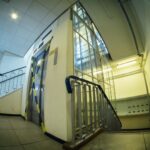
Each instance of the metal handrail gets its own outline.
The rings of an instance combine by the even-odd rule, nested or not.
[[[100,85],[92,82],[85,79],[83,79],[73,75],[71,75],[67,77],[65,81],[68,93],[72,93],[73,90],[72,89],[71,82],[70,81],[71,79],[78,80],[82,82],[84,82],[88,84],[93,84],[91,85],[97,86],[104,96],[110,106],[114,113],[120,124],[121,126],[122,124],[117,114],[112,105],[104,91]]]
[[[10,93],[14,92],[14,91],[23,87],[23,79],[25,74],[25,70],[26,66],[22,67],[20,67],[16,69],[14,69],[10,71],[6,72],[2,74],[0,74],[0,97],[7,95]]]
[[[22,73],[22,74],[17,75],[8,79],[1,81],[0,84],[4,82],[8,81],[17,77],[24,75],[26,73]]]
[[[2,76],[9,73],[22,69],[27,67],[25,66],[24,66],[16,69],[14,69],[12,70],[4,73],[0,73],[0,76]]]

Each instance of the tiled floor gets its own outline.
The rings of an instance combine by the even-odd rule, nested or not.
[[[0,150],[62,150],[62,145],[59,143],[55,141],[44,135],[40,128],[34,124],[30,122],[24,121],[22,118],[18,117],[12,117],[0,116]],[[98,136],[86,145],[80,149],[83,150],[150,150],[150,132],[140,132],[138,133],[103,133]]]
[[[62,150],[62,145],[59,143],[51,139],[45,135],[43,133],[39,127],[31,122],[25,121],[20,117],[16,117],[0,116],[0,150]]]
[[[131,133],[103,133],[99,135],[94,139],[82,148],[80,149],[83,150],[150,150],[150,132],[132,132],[133,133],[129,132]]]

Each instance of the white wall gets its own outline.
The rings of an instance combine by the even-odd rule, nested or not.
[[[149,118],[150,120],[149,114],[145,114],[147,115],[140,115],[130,116],[126,116],[120,117],[120,119],[122,123],[122,129],[138,129],[142,128],[142,129],[146,128],[150,128],[150,122]]]
[[[118,113],[119,114],[123,114],[125,110],[125,113],[128,113],[129,109],[128,110],[128,106],[131,106],[133,102],[134,104],[134,99],[126,101],[123,100],[127,100],[123,98],[133,97],[142,95],[147,94],[147,92],[144,79],[143,73],[138,73],[131,75],[115,79],[114,82],[115,82],[116,98],[122,100],[122,102],[126,102],[122,106],[121,110],[117,109]],[[142,115],[138,114],[139,115],[132,115],[131,113],[131,116],[126,114],[127,115],[121,116],[120,115],[120,119],[122,123],[122,129],[138,129],[149,128],[150,126],[149,117],[146,113]],[[135,112],[136,110],[138,108],[135,108]]]
[[[147,56],[146,62],[144,67],[145,73],[146,78],[149,92],[150,95],[150,51],[148,51]]]
[[[133,4],[135,10],[134,10],[136,14],[137,20],[139,24],[139,25],[141,28],[140,32],[141,32],[142,37],[142,41],[144,45],[144,48],[147,56],[148,53],[148,56],[146,60],[146,63],[144,68],[146,73],[147,83],[148,83],[149,91],[150,93],[150,40],[149,42],[150,36],[150,23],[149,19],[150,9],[150,4],[148,0],[136,1],[138,0],[132,0],[132,4]]]
[[[3,53],[1,51],[0,54],[0,63],[1,65],[2,56],[3,58]]]
[[[118,78],[114,80],[115,84],[116,98],[119,99],[123,98],[132,97],[140,95],[142,95],[146,94],[146,89],[143,75],[142,73],[139,73],[135,74],[123,77]]]
[[[21,110],[22,96],[22,90],[18,90],[6,96],[0,98],[0,113],[9,114],[15,114],[19,115],[21,114]]]
[[[48,62],[47,72],[45,82],[45,92],[44,96],[45,102],[44,100],[45,120],[45,124],[47,131],[48,131],[55,136],[60,138],[64,140],[68,140],[67,129],[68,128],[67,123],[68,119],[67,108],[68,110],[67,103],[67,96],[68,96],[65,84],[65,79],[68,75],[73,73],[73,61],[68,61],[68,57],[70,59],[71,56],[67,57],[67,55],[71,53],[73,48],[67,45],[71,42],[71,36],[69,32],[69,28],[71,27],[71,23],[69,19],[69,15],[68,13],[64,15],[63,14],[62,18],[57,21],[54,25],[53,32],[54,38],[51,44],[51,51],[56,49],[54,48],[58,48],[58,60],[57,65],[53,65],[54,59],[54,55],[49,55]]]
[[[25,117],[25,110],[27,105],[28,97],[28,93],[29,87],[28,89],[29,84],[28,86],[29,82],[29,80],[30,76],[29,78],[30,73],[31,59],[32,55],[33,57],[34,44],[28,51],[24,58],[24,60],[26,67],[26,71],[25,75],[24,80],[25,81],[23,85],[22,98],[21,113],[21,115]]]
[[[22,90],[18,90],[10,94],[0,98],[0,113],[13,114],[21,114],[21,110],[22,96]],[[25,66],[25,63],[23,57],[20,57],[12,54],[8,52],[2,52],[4,53],[0,53],[1,54],[0,58],[1,56],[0,65],[0,73],[4,73],[12,70],[15,69]],[[12,90],[10,89],[9,89],[10,91]]]
[[[66,141],[70,141],[71,139],[70,106],[70,96],[67,92],[65,83],[65,79],[68,75],[72,75],[73,73],[73,60],[72,31],[72,23],[70,20],[70,12],[68,11],[50,27],[43,34],[37,41],[30,50],[24,58],[25,61],[27,66],[27,70],[24,88],[23,92],[22,115],[25,115],[25,108],[27,104],[28,98],[28,92],[29,76],[30,72],[31,58],[33,55],[33,51],[38,48],[38,47],[42,40],[42,38],[46,33],[52,29],[52,31],[50,35],[44,40],[44,43],[51,39],[52,35],[54,37],[51,43],[50,50],[50,52],[58,48],[58,60],[56,65],[53,65],[54,60],[54,56],[53,54],[48,56],[47,69],[45,80],[44,95],[44,120],[46,131],[51,134],[61,139]]]

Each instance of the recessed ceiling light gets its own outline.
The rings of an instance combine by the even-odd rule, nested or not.
[[[13,12],[12,14],[11,12],[11,18],[15,20],[18,18],[18,14]]]

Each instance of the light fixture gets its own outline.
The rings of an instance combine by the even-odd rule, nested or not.
[[[133,60],[135,61],[131,61],[126,63],[118,64],[117,67],[118,69],[121,68],[125,67],[130,66],[137,63],[137,61]]]
[[[105,69],[103,71],[101,70],[94,73],[94,75],[95,75],[108,72],[112,70],[112,68],[109,68]]]
[[[11,14],[11,18],[15,20],[18,18],[18,14],[14,12],[12,13]]]

